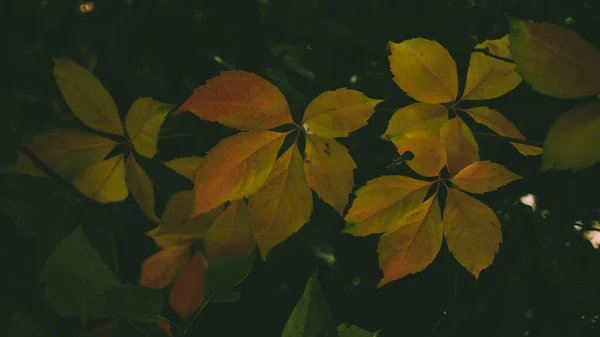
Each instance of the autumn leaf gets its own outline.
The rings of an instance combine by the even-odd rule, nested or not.
[[[146,97],[135,100],[131,106],[125,118],[125,127],[131,141],[135,150],[141,155],[148,158],[153,158],[157,153],[158,134],[161,126],[167,114],[173,107],[173,105],[163,103]]]
[[[544,171],[555,169],[562,170],[567,169],[571,169],[576,172],[591,166],[600,161],[600,103],[592,103],[585,105],[579,106],[572,108],[558,118],[549,130],[544,144],[545,152],[542,158],[541,170]]]
[[[447,154],[447,166],[450,174],[454,174],[474,162],[479,160],[479,147],[471,131],[465,123],[459,118],[455,118],[450,120],[441,127],[440,134],[440,139],[443,144]]]
[[[55,59],[54,76],[65,100],[76,117],[89,127],[96,130],[117,135],[124,136],[124,131],[116,105],[113,99],[96,77],[83,67],[72,61],[65,59]]]
[[[437,193],[426,201],[406,213],[396,224],[380,237],[378,247],[379,263],[384,275],[378,286],[379,287],[410,274],[422,271],[434,260],[440,250],[442,242],[442,222]]]
[[[452,183],[464,190],[468,192],[482,194],[496,189],[522,177],[513,173],[505,168],[504,166],[488,161],[477,161],[464,168],[455,175],[451,180]]]
[[[174,281],[170,294],[169,301],[171,307],[180,318],[186,319],[202,306],[204,302],[204,286],[206,278],[206,268],[204,260],[200,252],[198,250],[189,262],[183,268]]]
[[[330,138],[349,136],[349,132],[355,131],[367,124],[367,120],[375,113],[374,107],[384,100],[371,99],[362,93],[362,92],[345,88],[341,88],[334,91],[327,91],[321,94],[311,101],[305,110],[303,122],[311,131],[320,136]]]
[[[208,229],[204,240],[204,244],[209,260],[225,257],[241,256],[249,254],[254,250],[255,245],[251,230],[251,227],[257,220],[251,212],[249,208],[243,200],[236,200],[229,204],[225,210],[216,217]]]
[[[589,96],[600,93],[600,51],[593,45],[574,32],[563,27],[551,24],[539,23],[511,18],[509,23],[510,49],[513,59],[517,66],[517,71],[527,83],[531,84],[533,89],[543,94],[560,98],[575,98]]]
[[[443,227],[445,239],[449,249],[460,264],[463,266],[477,278],[482,270],[491,265],[502,241],[501,225],[495,213],[486,205],[480,201],[456,189],[448,188],[445,207],[443,215]]]
[[[346,225],[344,232],[357,236],[365,236],[371,234],[385,232],[390,226],[394,226],[406,213],[422,203],[428,190],[432,183],[403,176],[383,176],[368,181],[365,186],[359,188],[356,192],[356,198],[353,202],[345,217]]]
[[[136,161],[133,153],[130,153],[126,161],[125,169],[126,173],[126,183],[134,198],[147,218],[157,223],[160,222],[155,213],[155,200],[153,184],[148,175]]]
[[[73,185],[81,192],[88,197],[101,203],[117,202],[125,199],[128,195],[128,190],[125,178],[125,164],[124,155],[120,154],[89,167],[73,179]]]
[[[161,222],[165,225],[171,226],[175,226],[180,224],[184,222],[184,220],[188,219],[190,215],[194,197],[193,190],[186,190],[174,193],[170,198],[166,205],[161,218]]]
[[[385,132],[382,136],[384,138],[389,138],[389,136],[395,136],[402,135],[409,132],[419,130],[432,132],[438,137],[441,125],[448,121],[448,110],[445,106],[438,104],[432,104],[422,103],[414,103],[399,109],[394,113],[388,123],[388,126]]]
[[[334,139],[329,139],[312,134],[307,134],[305,152],[304,169],[307,183],[323,200],[334,208],[341,215],[348,201],[348,196],[351,191],[354,184],[354,180],[353,171],[357,166],[345,147]]]
[[[515,71],[516,65],[511,63],[491,57],[480,52],[472,52],[468,69],[465,87],[461,100],[482,100],[495,98],[503,95],[514,89],[523,79]],[[495,40],[487,40],[479,44],[474,48],[483,49],[487,48],[491,54],[509,59],[510,57],[508,34],[502,38]]]
[[[12,167],[5,171],[6,172],[21,174],[24,174],[36,177],[47,177],[47,175],[38,168],[30,158],[21,152],[18,152],[17,159],[16,163]]]
[[[504,136],[525,140],[525,138],[516,127],[516,126],[500,113],[497,111],[488,107],[481,106],[468,109],[462,110],[470,115],[474,120],[476,122],[484,125],[498,134]],[[542,153],[544,149],[540,147],[532,146],[516,143],[511,143],[522,155],[538,155]]]
[[[195,89],[193,93],[175,113],[175,115],[184,111],[190,111],[207,121],[217,121],[224,125],[242,130],[267,130],[284,124],[293,122],[286,99],[278,88],[256,74],[243,71],[227,71],[208,80],[206,84]]]
[[[414,38],[398,43],[390,42],[391,54],[389,58],[391,71],[394,76],[393,80],[408,96],[425,103],[442,103],[455,101],[458,93],[458,78],[455,61],[444,47],[435,41],[419,38]]]
[[[270,249],[283,241],[301,228],[309,219],[313,209],[313,199],[311,190],[307,183],[303,167],[303,162],[295,141],[292,146],[283,153],[276,163],[266,183],[255,193],[249,199],[249,205],[252,211],[260,220],[251,222],[251,229],[263,259],[265,259]]]
[[[189,245],[180,245],[176,246],[172,246],[162,249],[151,256],[142,263],[139,283],[141,284],[157,290],[166,287],[173,280],[175,276],[190,259],[189,255]]]
[[[414,156],[414,158],[405,162],[415,172],[422,176],[428,177],[437,176],[441,170],[446,165],[447,159],[446,152],[443,145],[438,138],[433,133],[420,130],[413,131],[400,136],[392,136],[390,139],[396,147],[399,154],[403,154],[410,151]]]
[[[202,158],[197,156],[189,156],[191,157],[177,158],[169,161],[163,162],[169,168],[181,175],[187,178],[191,181],[194,182],[197,170],[200,164]]]

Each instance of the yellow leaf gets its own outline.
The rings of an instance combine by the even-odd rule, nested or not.
[[[73,184],[77,189],[90,198],[101,203],[117,202],[125,199],[128,195],[128,191],[125,179],[125,166],[123,153],[89,167],[73,180]]]
[[[194,197],[193,190],[186,190],[184,191],[180,191],[173,194],[167,203],[161,217],[161,221],[164,225],[175,226],[180,224],[184,222],[184,220],[188,219],[190,215]]]
[[[443,227],[445,239],[449,249],[460,264],[463,266],[477,278],[482,270],[491,265],[502,241],[501,225],[495,213],[486,205],[480,201],[456,189],[448,188],[447,192],[446,203],[443,215]]]
[[[471,131],[465,123],[459,118],[455,118],[450,120],[441,127],[440,134],[440,139],[443,144],[447,154],[447,164],[448,170],[451,175],[455,174],[465,167],[474,162],[479,160],[479,148]]]
[[[313,207],[313,201],[312,192],[307,183],[303,168],[303,161],[295,142],[277,161],[265,185],[249,198],[249,205],[252,211],[260,220],[251,223],[251,229],[263,259],[265,259],[270,249],[283,241],[297,231],[309,220]]]
[[[346,225],[344,232],[357,236],[364,236],[376,233],[381,233],[387,231],[390,226],[395,226],[402,218],[406,213],[422,203],[428,190],[432,183],[403,176],[383,176],[368,181],[365,186],[359,188],[356,192],[356,198],[353,202],[345,217]]]
[[[378,246],[379,264],[383,272],[383,277],[378,286],[379,287],[410,274],[422,271],[434,260],[440,250],[442,242],[442,226],[441,213],[436,193],[427,200],[411,210],[401,218],[395,231],[387,232],[380,237]]]
[[[443,145],[438,138],[433,133],[420,130],[410,132],[398,137],[395,136],[389,137],[396,147],[399,154],[402,154],[408,151],[414,155],[414,158],[405,162],[415,172],[422,176],[428,177],[437,176],[446,163],[447,159],[446,152]]]
[[[243,130],[265,130],[289,123],[293,123],[287,101],[278,88],[256,74],[243,71],[226,71],[215,77],[208,80],[206,84],[195,89],[193,93],[174,114],[184,111],[191,111],[205,120],[218,122],[227,126]]]
[[[442,103],[455,101],[458,93],[458,78],[455,61],[444,47],[435,41],[422,38],[415,38],[398,43],[390,42],[391,52],[389,58],[391,71],[394,76],[393,80],[407,95],[425,103]]]
[[[126,183],[134,198],[147,218],[158,223],[160,222],[155,213],[155,199],[153,186],[152,182],[145,171],[142,168],[136,161],[133,153],[130,153],[126,161]]]
[[[200,164],[202,158],[197,156],[190,156],[192,157],[177,158],[163,163],[172,170],[194,182],[197,170]]]
[[[463,110],[471,116],[474,120],[476,122],[484,125],[498,134],[504,136],[521,139],[526,139],[515,126],[507,118],[497,111],[488,107],[482,106],[469,109]],[[516,143],[511,143],[522,155],[538,155],[543,152],[543,148]]]
[[[180,246],[174,246],[163,249],[157,252],[144,261],[141,267],[140,279],[138,283],[156,290],[164,288],[170,284],[181,268],[189,262],[189,245],[182,245]]]
[[[315,134],[328,138],[343,137],[348,136],[350,132],[355,131],[367,124],[367,120],[375,113],[374,107],[384,100],[371,99],[362,93],[362,92],[345,88],[341,88],[334,91],[327,91],[321,94],[309,103],[304,113],[303,123]]]
[[[495,98],[503,95],[514,89],[523,80],[515,71],[516,65],[508,62],[493,58],[480,52],[472,52],[468,69],[465,87],[461,100],[482,100]],[[487,40],[479,44],[475,48],[482,49],[487,48],[491,54],[510,59],[510,52],[508,48],[509,41],[507,34],[503,38],[495,40]]]
[[[21,152],[18,152],[17,160],[13,166],[4,172],[17,173],[24,174],[36,177],[47,177],[47,175],[39,169],[31,159]]]
[[[76,117],[89,127],[96,130],[117,135],[124,136],[123,126],[115,103],[111,96],[95,76],[86,69],[75,62],[65,59],[55,59],[54,76],[65,100]]]
[[[249,254],[254,250],[255,244],[250,227],[257,221],[246,204],[243,200],[236,200],[229,204],[225,210],[214,220],[208,229],[204,240],[204,244],[209,260],[225,257],[243,256]]]
[[[141,155],[148,158],[153,158],[157,153],[158,134],[161,126],[168,112],[172,109],[172,105],[163,103],[149,98],[138,98],[131,106],[125,118],[125,127],[131,141],[135,150]]]
[[[341,215],[348,201],[348,196],[351,191],[354,184],[353,175],[353,171],[356,167],[355,162],[349,154],[347,149],[341,144],[333,139],[328,139],[316,135],[306,134],[306,142],[304,168],[307,183],[324,201],[332,206]]]
[[[488,161],[477,161],[464,168],[455,175],[451,180],[451,182],[467,192],[482,194],[496,189],[522,177],[508,170],[504,166]]]
[[[269,131],[251,131],[237,134],[224,139],[208,152],[200,164],[197,171],[194,188],[195,192],[195,199],[192,216],[207,212],[226,201],[236,200],[249,196],[258,190],[268,178],[286,134]]]
[[[572,108],[558,118],[549,130],[544,146],[545,152],[542,158],[541,170],[546,171],[552,169],[564,170],[565,169],[571,169],[576,172],[591,166],[600,161],[600,103],[593,103]]]
[[[425,131],[430,131],[438,136],[441,125],[448,121],[448,117],[447,108],[442,105],[437,104],[413,103],[396,111],[388,122],[388,127],[382,137],[400,135],[408,132],[420,130]]]

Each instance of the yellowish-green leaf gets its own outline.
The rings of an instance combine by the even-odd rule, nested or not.
[[[394,136],[389,137],[396,147],[399,154],[403,154],[408,151],[414,155],[414,158],[406,161],[407,165],[415,172],[422,176],[428,177],[437,176],[442,168],[446,165],[447,159],[446,152],[443,145],[438,138],[431,132],[417,130],[405,134],[401,136]]]
[[[148,175],[136,161],[132,152],[126,160],[126,182],[129,189],[146,217],[152,221],[158,223],[160,222],[155,213],[155,199],[153,185]]]
[[[593,45],[574,32],[558,25],[511,19],[509,24],[510,50],[517,67],[519,73],[527,83],[531,84],[533,89],[543,94],[560,98],[574,98],[595,95],[600,93],[600,51]]]
[[[88,126],[96,130],[112,134],[124,136],[123,126],[115,103],[111,96],[95,76],[86,69],[73,61],[65,59],[55,59],[54,76],[65,100],[76,117]]]
[[[455,61],[446,49],[436,41],[420,38],[414,38],[398,43],[390,42],[391,52],[389,59],[391,71],[394,76],[393,80],[407,95],[425,103],[442,103],[455,101],[458,93],[458,78]]]
[[[413,131],[421,130],[424,131],[429,131],[438,136],[441,125],[448,121],[448,117],[447,108],[439,104],[413,103],[396,111],[388,122],[388,126],[382,137],[396,136]]]
[[[307,183],[323,200],[334,208],[341,215],[348,201],[348,196],[351,191],[354,184],[353,170],[356,168],[356,164],[348,152],[347,148],[335,140],[322,137],[316,135],[306,134],[306,142],[304,168]]]
[[[287,133],[281,133],[269,131],[251,131],[237,134],[224,139],[208,152],[201,162],[196,174],[194,189],[195,193],[195,200],[192,212],[192,216],[210,211],[222,203],[248,197],[257,191],[266,181],[273,167],[279,150]]]
[[[73,185],[86,196],[101,203],[106,203],[122,201],[128,196],[128,190],[125,179],[125,164],[124,155],[120,154],[89,167],[79,174],[73,181]]]
[[[214,220],[208,229],[204,241],[205,247],[209,260],[226,257],[243,256],[250,254],[254,250],[255,244],[254,239],[252,235],[251,228],[258,219],[252,213],[246,204],[243,200],[236,200],[229,204],[225,210]]]
[[[346,225],[344,232],[357,236],[364,236],[376,233],[382,233],[388,230],[389,227],[394,226],[399,222],[406,213],[422,203],[428,190],[432,183],[403,176],[383,176],[368,181],[365,186],[359,188],[356,192],[356,198],[353,202],[345,217]]]
[[[131,141],[135,150],[141,155],[148,158],[153,158],[157,152],[158,134],[161,126],[167,114],[173,107],[172,105],[160,102],[147,97],[135,100],[131,106],[125,118],[125,127]]]
[[[327,91],[321,94],[309,103],[304,113],[303,123],[313,132],[318,135],[329,138],[342,137],[348,136],[350,132],[355,131],[367,124],[368,119],[375,113],[374,107],[384,100],[372,99],[363,94],[362,92],[345,88],[341,88],[334,91]]]
[[[523,79],[515,71],[515,64],[493,58],[480,52],[472,52],[468,69],[465,87],[461,100],[482,100],[495,98],[503,95],[514,89]],[[509,59],[510,57],[508,34],[502,38],[495,40],[487,40],[479,44],[474,48],[482,49],[487,48],[491,54]]]
[[[16,163],[10,168],[5,172],[25,174],[36,177],[47,177],[47,175],[38,168],[31,159],[21,152],[19,150]]]
[[[194,198],[193,190],[187,190],[174,193],[170,198],[165,208],[161,217],[161,221],[163,225],[174,226],[178,225],[182,223],[189,218]]]
[[[441,127],[440,134],[440,139],[443,144],[447,154],[447,166],[448,170],[451,175],[455,174],[465,167],[479,160],[479,147],[471,131],[465,123],[459,118],[455,118],[450,120]]]
[[[192,157],[177,158],[163,163],[168,167],[179,174],[187,178],[194,183],[195,179],[197,170],[200,165],[202,158],[197,156],[190,156]]]
[[[379,282],[379,287],[410,274],[422,271],[434,260],[440,250],[442,242],[442,222],[437,193],[430,198],[411,210],[402,217],[394,230],[387,232],[380,237],[378,246],[379,264],[383,272],[383,279]]]
[[[464,110],[467,113],[478,123],[484,125],[500,135],[520,139],[525,139],[525,138],[516,127],[516,126],[500,113],[497,111],[488,107],[482,106]],[[515,143],[511,143],[522,155],[538,155],[543,153],[543,148],[539,147]]]
[[[489,161],[477,161],[464,168],[455,175],[451,180],[451,182],[467,192],[482,194],[494,190],[515,180],[522,179],[522,177],[510,171],[503,166]]]
[[[585,105],[576,107],[569,110],[558,118],[549,130],[544,146],[545,152],[542,158],[541,171],[553,169],[563,170],[570,169],[574,171],[579,171],[591,166],[600,161],[600,103],[592,103]]]
[[[277,161],[265,185],[249,198],[249,205],[252,211],[261,221],[252,222],[251,228],[263,259],[265,259],[270,249],[283,241],[297,231],[309,220],[313,207],[313,199],[311,190],[307,183],[303,167],[303,161],[295,142]]]
[[[501,224],[493,210],[480,201],[456,189],[448,188],[447,192],[446,203],[443,215],[443,227],[445,239],[449,249],[460,264],[463,266],[477,278],[482,270],[491,265],[502,241]]]

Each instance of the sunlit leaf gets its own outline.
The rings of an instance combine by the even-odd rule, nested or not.
[[[440,250],[442,242],[442,228],[441,213],[437,193],[424,202],[404,215],[396,224],[380,237],[378,247],[379,263],[383,273],[383,279],[379,282],[380,287],[392,281],[403,277],[409,274],[423,271],[434,259]]]
[[[246,255],[250,253],[254,250],[255,245],[251,230],[251,227],[257,220],[243,200],[236,200],[229,204],[225,210],[216,217],[208,229],[204,239],[204,243],[208,259],[212,260],[216,258]]]
[[[130,153],[126,161],[126,181],[128,188],[136,201],[147,218],[155,222],[160,222],[155,213],[155,203],[154,190],[152,182],[145,171],[142,168],[136,161],[133,153]]]
[[[171,307],[180,318],[186,319],[199,309],[204,302],[204,288],[206,277],[206,269],[205,262],[200,252],[198,250],[189,262],[183,268],[174,281],[170,294],[169,302]]]
[[[125,179],[125,166],[123,154],[108,159],[97,164],[92,165],[86,169],[73,180],[73,184],[77,189],[90,198],[102,203],[116,202],[124,200],[128,195],[128,190]]]
[[[345,88],[341,88],[334,91],[327,91],[321,94],[309,103],[304,113],[303,123],[313,132],[318,135],[329,138],[349,136],[349,132],[355,131],[367,124],[368,119],[375,113],[374,107],[384,100],[372,99],[363,94],[362,92]]]
[[[190,156],[192,157],[177,158],[163,163],[172,170],[194,182],[197,170],[200,164],[202,158],[197,156]]]
[[[574,32],[558,25],[519,20],[512,18],[509,23],[510,49],[513,59],[517,66],[517,70],[526,82],[532,85],[533,89],[543,94],[560,98],[574,98],[594,95],[600,93],[600,51],[593,45]]]
[[[355,325],[349,325],[344,323],[337,326],[337,329],[339,337],[377,337],[382,330],[378,330],[373,332],[362,329]]]
[[[464,168],[455,175],[451,180],[451,182],[467,192],[482,194],[496,189],[522,177],[513,173],[501,165],[487,161],[477,161]]]
[[[205,287],[205,297],[212,302],[232,302],[238,299],[241,295],[237,292],[231,291],[246,279],[250,273],[252,269],[256,254],[252,253],[245,256],[240,256],[221,258],[211,261],[208,266]]]
[[[473,118],[475,122],[482,124],[489,128],[498,134],[504,136],[521,139],[526,139],[515,126],[506,117],[497,111],[488,107],[482,106],[463,110]],[[544,150],[540,147],[532,146],[516,143],[511,143],[522,155],[540,155]]]
[[[47,177],[47,175],[43,172],[35,165],[31,159],[21,152],[18,152],[17,160],[15,164],[5,172],[25,174],[36,177]]]
[[[417,102],[409,105],[397,110],[388,122],[388,126],[384,134],[382,135],[383,137],[396,135],[396,136],[413,131],[421,130],[424,131],[429,131],[438,136],[441,125],[448,121],[448,117],[447,108],[442,105],[436,104],[429,104]]]
[[[431,132],[419,130],[406,133],[401,136],[391,136],[390,139],[396,147],[399,154],[410,152],[414,155],[413,159],[406,161],[406,164],[414,171],[420,175],[427,177],[437,176],[442,168],[446,165],[447,159],[446,152],[443,145],[438,138]]]
[[[205,120],[212,121],[217,121],[224,125],[243,130],[265,130],[288,123],[292,123],[292,119],[286,99],[278,88],[256,74],[243,71],[227,71],[208,80],[206,84],[195,89],[193,93],[174,114],[184,111],[191,111]]]
[[[389,59],[391,71],[394,76],[394,81],[408,96],[425,103],[442,103],[454,101],[458,93],[458,78],[455,61],[445,48],[436,41],[420,38],[414,38],[398,43],[390,42],[391,52]]]
[[[268,131],[251,131],[237,134],[224,139],[208,152],[200,164],[197,171],[194,188],[195,192],[195,200],[192,212],[192,216],[207,212],[226,201],[237,200],[255,193],[266,181],[274,165],[278,151],[282,144],[286,134]]]
[[[354,184],[354,180],[353,171],[357,166],[345,147],[337,141],[314,135],[306,134],[306,142],[304,168],[307,183],[324,201],[332,206],[341,215],[348,201],[348,196],[351,191]]]
[[[456,189],[448,188],[443,218],[443,226],[444,234],[448,247],[458,262],[477,278],[482,270],[491,265],[502,241],[501,224],[493,210],[480,201]]]
[[[600,161],[600,103],[593,103],[585,105],[574,107],[559,117],[551,127],[544,144],[545,152],[542,158],[541,171],[553,169],[563,170],[570,169],[574,171],[579,171],[591,166]]]
[[[141,155],[148,158],[154,157],[157,152],[158,134],[161,126],[167,114],[173,107],[173,105],[168,104],[157,101],[147,97],[135,100],[131,106],[125,118],[125,128],[135,150]]]
[[[344,232],[357,236],[364,236],[375,233],[384,233],[390,226],[394,226],[410,210],[422,203],[429,187],[433,183],[402,176],[383,176],[368,181],[365,186],[359,188],[356,192],[356,198],[353,202],[345,217],[346,225]]]
[[[121,318],[129,320],[147,322],[160,321],[160,314],[163,304],[163,299],[161,294],[150,288],[140,285],[124,284],[107,289],[107,299],[109,306],[109,313],[113,314]]]
[[[186,263],[190,260],[189,255],[189,245],[180,245],[178,246],[170,246],[159,251],[152,255],[142,263],[139,283],[154,289],[161,289],[167,286]]]
[[[89,127],[96,130],[108,133],[124,136],[124,131],[116,105],[113,99],[96,77],[86,69],[75,62],[65,59],[55,59],[54,76],[65,100],[76,117]]]
[[[303,161],[295,142],[277,161],[265,185],[249,198],[249,205],[253,213],[261,220],[252,222],[252,231],[259,248],[263,260],[271,248],[280,243],[297,231],[309,220],[313,207],[313,199],[311,190],[307,183],[303,167]]]
[[[455,118],[450,120],[441,127],[440,134],[440,139],[443,144],[447,154],[447,167],[450,174],[454,174],[474,162],[479,160],[479,147],[469,127],[459,118]]]

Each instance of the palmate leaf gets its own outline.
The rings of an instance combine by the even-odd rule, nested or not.
[[[447,156],[447,167],[450,174],[454,174],[474,162],[479,160],[479,147],[471,131],[465,123],[459,118],[453,118],[441,126],[440,135],[440,139],[444,146]]]
[[[175,279],[169,295],[169,302],[170,306],[178,316],[185,320],[190,316],[204,304],[204,289],[206,278],[206,263],[201,253],[197,250],[191,260],[184,266]]]
[[[487,161],[477,161],[459,171],[451,180],[451,182],[465,191],[473,193],[480,193],[480,194],[492,191],[513,181],[523,178],[507,170],[504,166]]]
[[[422,103],[414,103],[397,110],[392,116],[388,123],[388,127],[382,137],[387,139],[391,136],[399,136],[412,131],[429,131],[438,137],[441,125],[448,121],[448,110],[445,106],[438,104],[432,104]]]
[[[174,106],[157,101],[147,97],[135,100],[131,106],[125,118],[125,125],[127,133],[135,151],[141,155],[148,158],[153,158],[157,151],[158,135],[161,126],[167,114]]]
[[[164,248],[147,258],[141,266],[141,270],[139,283],[153,289],[162,289],[172,282],[175,276],[181,269],[185,265],[189,262],[189,245],[178,245]]]
[[[104,203],[116,202],[124,200],[128,195],[128,190],[125,179],[125,162],[124,155],[122,154],[113,157],[91,166],[86,169],[73,179],[73,185],[81,192],[88,197],[99,202]]]
[[[406,133],[400,136],[394,136],[390,137],[391,141],[396,146],[398,153],[402,155],[406,152],[410,152],[414,155],[413,159],[406,161],[407,165],[415,172],[422,176],[428,177],[437,176],[441,170],[447,163],[447,155],[443,145],[438,138],[431,132],[419,130]]]
[[[163,162],[163,164],[179,174],[187,178],[192,182],[194,182],[197,170],[200,164],[202,158],[197,156],[189,156],[191,157],[177,158],[169,161]]]
[[[250,228],[256,225],[254,224],[259,221],[251,212],[249,208],[243,200],[237,200],[230,203],[225,210],[218,215],[213,221],[207,231],[204,240],[204,245],[209,261],[217,258],[247,255],[253,251],[255,247],[255,242]]]
[[[133,153],[131,152],[126,161],[125,169],[126,173],[126,183],[134,198],[147,218],[157,223],[160,222],[155,213],[155,199],[153,185],[148,175],[136,161]]]

